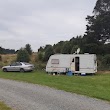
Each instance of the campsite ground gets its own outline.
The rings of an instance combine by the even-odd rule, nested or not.
[[[63,90],[69,92],[85,95],[92,97],[93,97],[105,100],[110,101],[110,85],[109,87],[110,81],[110,72],[98,72],[96,75],[92,76],[73,76],[59,75],[54,76],[52,75],[48,75],[46,72],[42,71],[38,71],[22,73],[16,72],[2,72],[2,70],[0,70],[0,78],[10,79],[14,80],[23,81],[36,84],[44,85],[58,89]]]

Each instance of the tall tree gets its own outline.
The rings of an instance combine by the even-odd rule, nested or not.
[[[97,14],[95,15],[101,14],[107,12],[109,12],[110,10],[110,0],[97,0],[96,5],[94,8],[94,11],[93,12]]]
[[[86,19],[88,22],[86,34],[84,37],[85,37],[88,43],[90,43],[90,40],[93,44],[94,43],[100,42],[104,44],[108,39],[109,42],[110,38],[110,1],[108,0],[97,0],[96,5],[94,8],[93,13],[95,15],[91,16],[88,16]]]
[[[25,47],[25,48],[29,54],[30,56],[32,53],[31,45],[30,44],[26,44]]]

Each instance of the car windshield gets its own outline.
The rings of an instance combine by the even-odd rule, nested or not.
[[[30,63],[22,62],[26,65],[30,65]]]

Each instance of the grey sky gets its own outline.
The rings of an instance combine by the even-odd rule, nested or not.
[[[85,17],[86,19],[87,15],[91,15],[94,7],[97,0],[0,0],[0,45],[4,48],[18,49],[25,46],[25,44],[29,43],[34,51],[38,51],[37,50],[40,46],[44,46],[46,44],[53,44],[58,42],[62,40],[69,40],[69,39],[78,35],[83,35],[85,31],[87,22],[86,23]]]

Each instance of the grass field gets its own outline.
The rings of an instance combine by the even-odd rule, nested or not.
[[[4,72],[0,71],[0,76],[1,78],[12,79],[21,81],[25,81],[31,83],[37,84],[44,85],[58,89],[79,94],[86,95],[88,96],[97,98],[105,100],[110,101],[110,72],[103,74],[97,73],[96,75],[92,76],[64,76],[66,75],[55,76],[46,74],[44,71],[38,71],[22,73],[16,72]]]
[[[12,109],[8,107],[2,102],[0,102],[0,110],[10,110]]]

